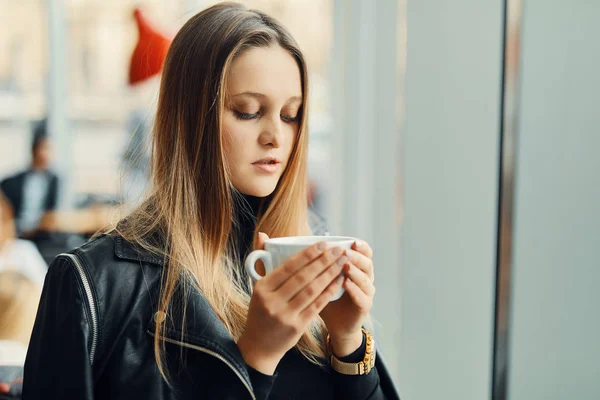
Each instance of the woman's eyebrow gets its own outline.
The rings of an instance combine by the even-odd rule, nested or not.
[[[245,92],[239,93],[232,96],[233,97],[247,96],[259,99],[263,99],[267,97],[265,94],[260,93],[256,92],[247,91]],[[293,96],[288,99],[288,102],[293,102],[291,101],[297,102],[301,102],[302,100],[302,96]]]
[[[233,97],[246,96],[258,98],[260,99],[266,97],[265,95],[257,92],[253,92],[247,91],[245,92],[239,93],[232,96]]]

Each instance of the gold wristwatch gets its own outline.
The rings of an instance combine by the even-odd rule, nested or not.
[[[362,331],[366,338],[366,349],[364,357],[362,361],[355,363],[349,363],[341,361],[333,355],[330,340],[330,335],[327,336],[327,350],[332,368],[339,373],[346,375],[367,375],[375,365],[375,344],[371,334],[363,328]]]

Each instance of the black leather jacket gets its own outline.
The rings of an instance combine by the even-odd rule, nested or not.
[[[256,399],[261,397],[254,392],[248,368],[234,341],[206,300],[197,291],[188,291],[187,310],[184,316],[169,312],[166,335],[167,363],[171,386],[161,376],[154,358],[153,338],[160,285],[162,260],[135,247],[119,236],[104,235],[69,253],[58,256],[48,271],[25,366],[23,393],[23,399],[192,399]],[[389,399],[398,398],[382,360],[378,357],[377,366],[383,391]],[[182,318],[185,318],[185,334],[181,332]],[[184,292],[178,288],[176,297]]]

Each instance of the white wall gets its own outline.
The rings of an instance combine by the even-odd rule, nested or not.
[[[516,201],[515,240],[509,388],[509,400],[600,399],[600,262],[600,114],[598,110],[600,91],[600,3],[596,1],[531,0],[524,2],[522,78]]]
[[[407,2],[408,48],[405,100],[406,104],[406,122],[402,131],[404,219],[401,242],[401,283],[400,387],[404,399],[415,400],[449,399],[480,400],[490,397],[494,303],[500,100],[502,54],[502,1],[454,0],[421,0]]]

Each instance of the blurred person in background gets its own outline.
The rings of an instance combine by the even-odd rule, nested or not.
[[[5,395],[9,398],[19,397],[21,393],[23,372],[27,349],[34,323],[40,295],[40,289],[37,284],[19,271],[0,271],[0,395]]]
[[[323,220],[309,216],[307,201],[307,67],[302,53],[286,29],[270,16],[235,3],[220,3],[189,19],[173,40],[164,65],[153,134],[152,185],[149,197],[127,217],[77,250],[58,256],[50,266],[25,365],[23,398],[132,399],[317,399],[376,400],[398,398],[382,358],[375,356],[371,334],[364,329],[374,296],[372,252],[369,244],[357,240],[350,251],[320,244],[309,247],[252,286],[242,261],[252,248],[261,248],[268,237],[324,234]],[[346,290],[343,298],[328,302],[341,286]]]
[[[7,270],[18,270],[34,282],[41,288],[47,271],[47,265],[41,255],[37,248],[31,241],[15,238],[15,227],[11,205],[0,190],[0,271]]]
[[[32,160],[30,168],[0,182],[0,187],[11,204],[14,213],[17,232],[20,237],[32,238],[36,236],[40,221],[44,213],[56,209],[59,191],[59,177],[49,169],[52,161],[52,148],[50,140],[47,134],[47,120],[41,120],[34,129],[32,145]]]

